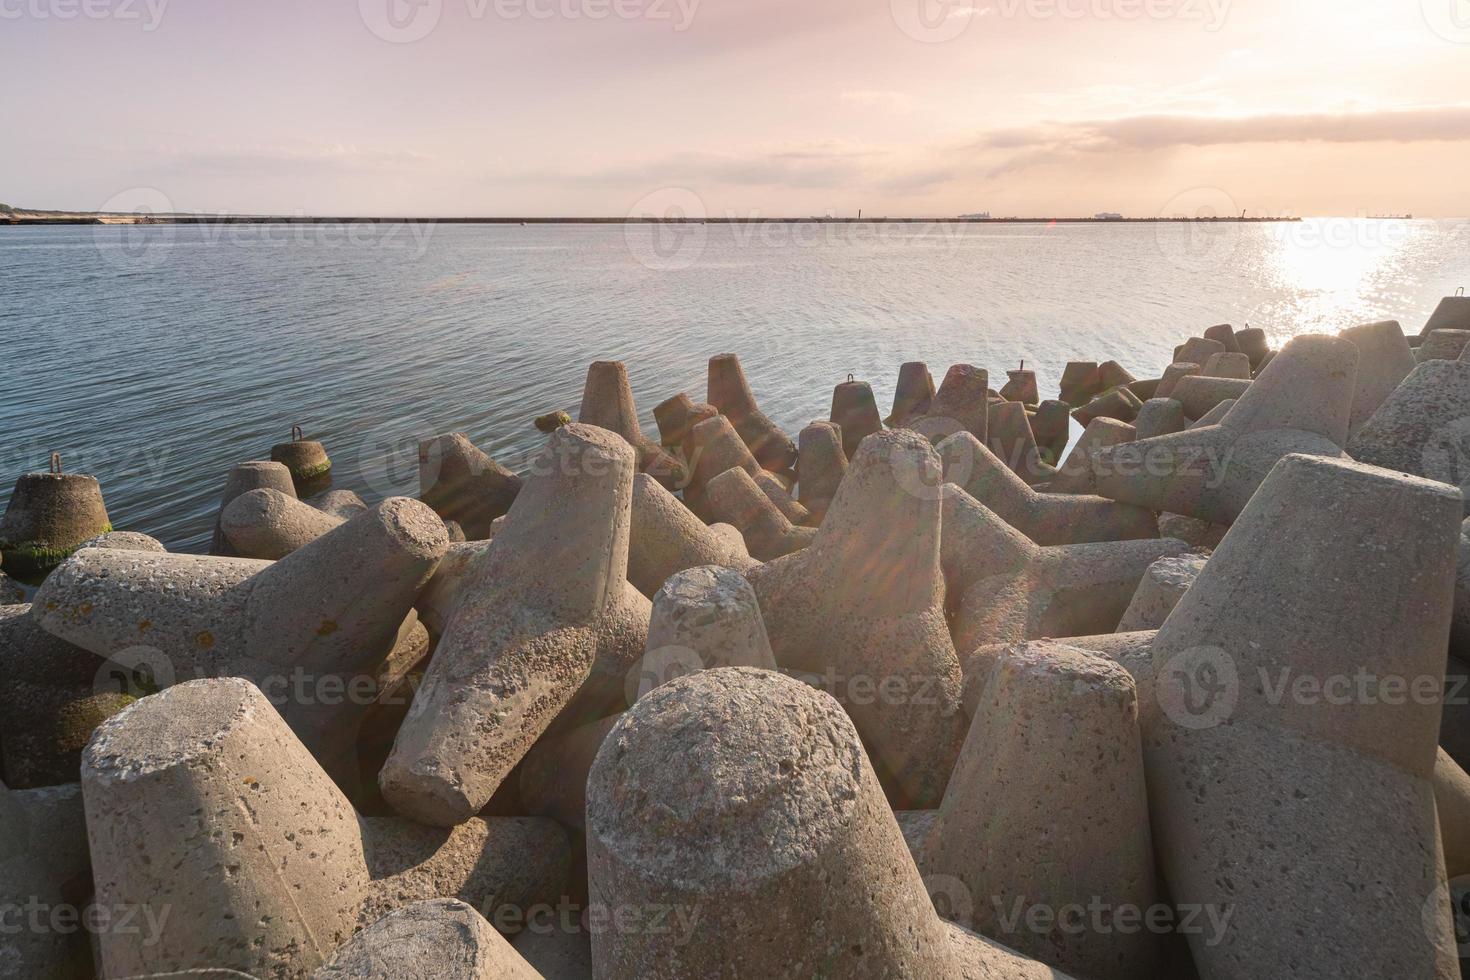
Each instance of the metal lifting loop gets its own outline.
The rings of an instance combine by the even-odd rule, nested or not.
[[[847,376],[847,383],[851,383],[855,381],[855,375],[850,372]]]
[[[293,425],[291,432],[291,438],[293,442],[304,441],[304,431],[301,425]]]
[[[1456,297],[1463,297],[1465,294],[1465,287],[1462,286],[1457,289],[1455,293]]]
[[[53,451],[50,455],[50,473],[54,475],[61,475],[63,471],[62,466],[62,459],[60,453]]]

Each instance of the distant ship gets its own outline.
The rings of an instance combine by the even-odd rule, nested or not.
[[[963,214],[959,216],[960,219],[981,220],[991,220],[991,213],[987,211],[977,213]]]
[[[1103,221],[1120,221],[1124,220],[1123,215],[1115,212],[1100,212],[1094,215],[1094,220]]]

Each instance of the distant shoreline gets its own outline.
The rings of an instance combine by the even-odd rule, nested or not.
[[[1229,217],[1207,218],[1168,217],[1107,219],[1082,217],[973,218],[965,217],[888,217],[866,218],[814,217],[799,218],[757,217],[660,218],[651,217],[438,217],[211,215],[147,215],[100,213],[68,213],[18,212],[14,214],[0,214],[0,226],[77,225],[172,225],[273,224],[310,225],[337,224],[585,225],[682,224],[744,225],[749,224],[1054,224],[1221,223],[1255,223],[1300,222],[1301,217]]]

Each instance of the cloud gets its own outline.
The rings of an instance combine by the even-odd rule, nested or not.
[[[1089,121],[1055,122],[987,131],[960,152],[971,157],[978,155],[989,161],[988,176],[994,177],[1084,154],[1143,153],[1190,147],[1256,144],[1305,143],[1352,144],[1374,142],[1470,141],[1470,106],[1452,105],[1333,113],[1264,114],[1234,117],[1179,114],[1153,114]]]
[[[1330,143],[1448,141],[1470,140],[1470,107],[1457,105],[1335,113],[1270,114],[1230,117],[1171,114],[1144,115],[1106,120],[1043,124],[1033,127],[992,131],[983,135],[976,146],[989,149],[1053,147],[1100,151],[1123,150],[1151,150],[1171,147],[1284,142],[1326,142]]]
[[[273,176],[328,176],[351,172],[381,173],[390,172],[416,173],[429,169],[435,158],[410,150],[391,150],[342,144],[297,143],[288,145],[228,146],[201,148],[163,149],[152,164],[156,173],[173,174],[255,177],[265,174]]]

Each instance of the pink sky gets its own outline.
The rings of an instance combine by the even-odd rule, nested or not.
[[[942,215],[987,210],[998,216],[1121,212],[1136,216],[1247,208],[1252,213],[1470,216],[1470,0],[1418,0],[1349,4],[1336,0],[310,0],[0,0],[0,132],[0,201],[33,208],[128,209],[140,201],[187,210],[327,214],[619,215],[681,206],[714,215]]]

